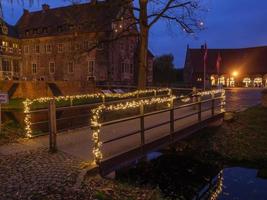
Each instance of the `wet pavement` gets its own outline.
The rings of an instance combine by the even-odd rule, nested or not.
[[[226,92],[226,110],[229,111],[242,111],[252,106],[253,106],[257,105],[261,103],[261,93],[263,89],[259,88],[233,88],[231,89],[227,89]]]

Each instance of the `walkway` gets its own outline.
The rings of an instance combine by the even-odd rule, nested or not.
[[[72,155],[82,160],[87,161],[93,161],[92,149],[93,149],[92,135],[91,131],[89,127],[82,129],[66,133],[58,134],[57,145],[58,143],[58,149],[62,151]],[[7,155],[18,153],[23,151],[36,149],[45,147],[47,149],[49,140],[48,136],[42,136],[37,138],[28,140],[22,140],[18,143],[0,146],[0,154]],[[139,119],[129,121],[120,123],[120,124],[111,125],[101,128],[101,141],[106,141],[129,133],[140,129],[140,123]],[[137,134],[130,137],[114,142],[104,145],[102,149],[103,151],[104,158],[110,157],[123,152],[130,149],[140,146],[140,134]],[[146,143],[154,141],[169,134],[170,129],[170,125],[168,124],[163,126],[156,129],[152,129],[145,132],[145,141]],[[145,117],[145,128],[164,122],[168,121],[170,118],[169,112],[165,113],[159,114],[153,116]],[[183,128],[188,127],[198,122],[198,116],[199,115],[195,114],[187,118],[175,122],[175,131],[181,130]],[[183,108],[175,111],[174,115],[176,119],[177,118],[194,113],[196,113],[196,109],[192,107]],[[202,113],[202,120],[206,119],[211,117],[211,110]],[[210,103],[202,107],[204,109],[211,106]],[[216,108],[215,114],[220,112],[220,108]]]

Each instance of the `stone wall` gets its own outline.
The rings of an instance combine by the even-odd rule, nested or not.
[[[43,81],[0,81],[0,90],[4,92],[8,92],[11,87],[14,83],[19,83],[19,85],[12,98],[29,98],[31,99],[41,97],[50,97],[54,96],[48,85],[47,82]],[[94,83],[92,82],[86,82],[74,81],[70,82],[66,81],[56,81],[55,83],[62,93],[64,95],[70,95],[79,94],[92,93],[97,92],[97,90]]]

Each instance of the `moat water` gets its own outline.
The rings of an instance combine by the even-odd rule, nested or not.
[[[150,161],[136,164],[135,166],[130,168],[119,170],[116,177],[121,181],[139,185],[150,185],[159,188],[163,196],[173,200],[204,200],[208,199],[229,200],[267,200],[267,169],[261,169],[261,170],[242,167],[230,167],[222,168],[212,164],[202,163],[185,156],[178,156],[174,154],[163,154],[156,153],[149,155]]]

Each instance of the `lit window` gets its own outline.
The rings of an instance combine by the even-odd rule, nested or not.
[[[95,61],[96,60],[89,60],[88,63],[88,72],[89,76],[94,76]]]
[[[74,62],[69,62],[68,65],[68,72],[70,73],[74,73]]]
[[[49,72],[50,74],[54,74],[55,72],[55,63],[54,62],[50,62],[49,65]]]
[[[37,73],[37,65],[38,64],[34,63],[32,65],[32,73],[35,74]]]
[[[4,47],[8,47],[8,42],[6,41],[2,41],[2,46]]]

